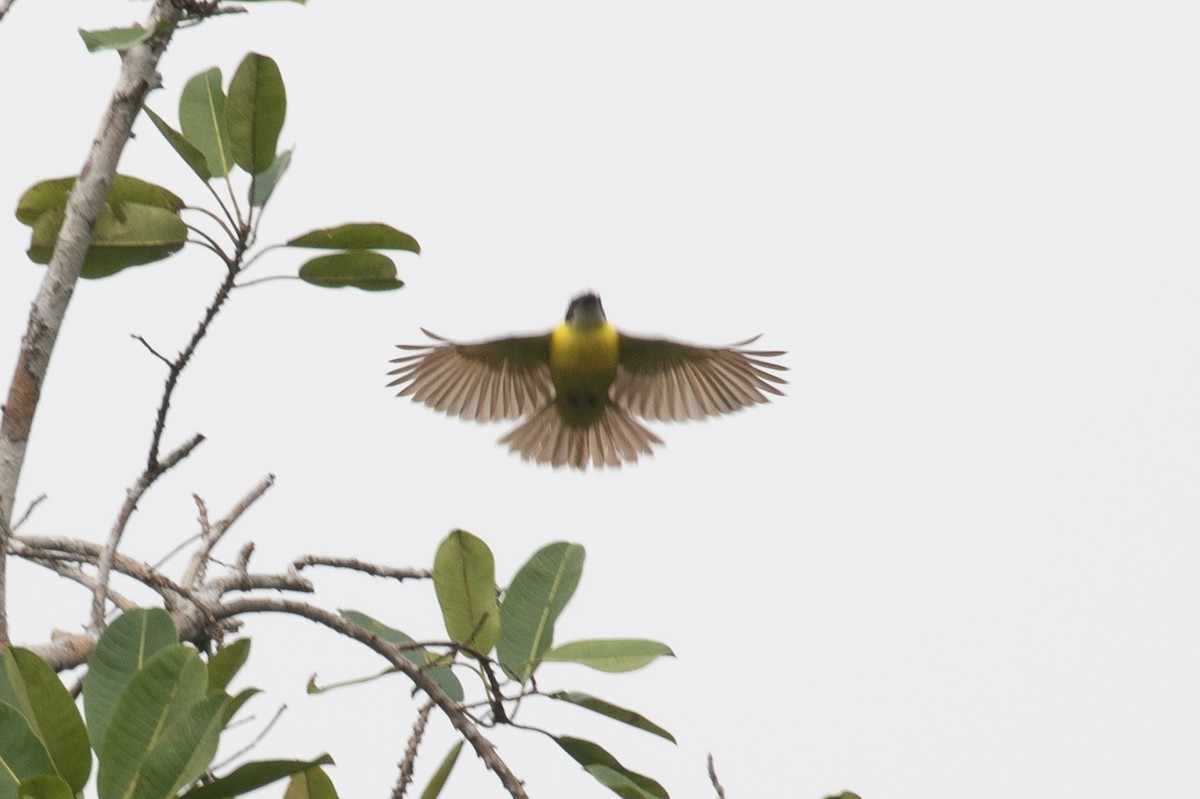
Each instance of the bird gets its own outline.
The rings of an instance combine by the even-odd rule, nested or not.
[[[431,343],[395,345],[407,354],[392,359],[389,387],[399,388],[398,397],[407,396],[447,415],[483,422],[523,419],[522,423],[499,440],[524,461],[582,470],[631,464],[664,441],[633,417],[654,421],[682,421],[730,413],[784,394],[777,386],[788,382],[775,373],[788,368],[774,361],[785,352],[747,349],[759,336],[726,347],[703,347],[660,338],[647,338],[619,332],[608,322],[600,297],[591,291],[572,298],[562,324],[542,335],[506,337],[477,343],[456,343],[421,328]]]

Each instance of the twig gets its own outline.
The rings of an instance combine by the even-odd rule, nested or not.
[[[718,799],[725,799],[725,793],[723,787],[719,781],[716,773],[714,759],[710,752],[707,757],[707,765],[709,778],[716,792]]]
[[[411,783],[418,749],[423,737],[429,715],[435,704],[430,700],[423,704],[419,710],[403,757],[399,765],[400,769],[392,794],[392,799],[403,799],[408,785]]]
[[[13,526],[13,531],[19,530],[22,525],[27,521],[36,507],[47,498],[47,494],[42,494],[33,499],[22,515]]]
[[[250,743],[221,762],[216,764],[212,765],[210,770],[216,771],[237,760],[252,750],[263,740],[278,721],[287,709],[287,704],[281,704],[277,709],[270,720],[254,739]]]
[[[6,15],[15,1],[16,0],[0,0],[0,21]]]
[[[32,305],[0,422],[0,650],[9,644],[5,594],[7,549],[15,497],[36,409],[52,352],[91,240],[92,232],[103,207],[123,149],[131,137],[132,127],[150,90],[159,84],[156,67],[184,11],[176,0],[157,0],[144,27],[156,35],[122,52],[120,79],[77,179],[69,193],[54,252]],[[1,7],[5,13],[11,5],[10,0]]]
[[[155,357],[163,362],[169,367],[173,364],[171,361],[160,353],[153,347],[149,344],[143,336],[136,334],[131,334],[131,338],[132,338],[138,341]]]
[[[379,577],[394,579],[401,581],[408,579],[428,579],[432,577],[431,572],[421,569],[391,567],[368,562],[353,558],[317,555],[304,555],[292,561],[293,568],[301,570],[309,566],[325,566],[353,570]]]
[[[237,503],[226,516],[214,524],[210,524],[204,502],[198,495],[192,494],[198,506],[201,529],[200,544],[193,553],[185,570],[181,582],[190,588],[195,588],[198,583],[204,579],[208,560],[212,550],[230,528],[274,483],[274,474],[268,474]]]
[[[53,571],[63,577],[71,580],[90,590],[95,591],[97,584],[96,579],[76,567],[67,565],[58,557],[40,557],[28,552],[20,554],[23,558]],[[106,595],[119,610],[126,611],[138,607],[137,603],[109,588]]]
[[[97,564],[97,585],[93,597],[91,616],[92,629],[98,634],[104,630],[105,592],[107,588],[110,570],[119,544],[132,513],[136,510],[137,503],[148,488],[163,474],[190,454],[204,439],[203,435],[197,434],[172,452],[162,462],[156,462],[153,468],[147,468],[132,488],[127,491],[126,498],[118,514]]]
[[[428,695],[483,761],[486,767],[495,773],[506,791],[515,799],[529,799],[521,780],[512,772],[497,752],[491,741],[482,734],[466,712],[431,678],[418,666],[406,658],[400,649],[372,633],[332,612],[298,601],[277,597],[252,596],[224,602],[213,611],[219,619],[255,613],[283,613],[306,618],[362,643],[382,656],[412,681],[416,688]],[[181,628],[198,625],[198,620],[185,616]]]

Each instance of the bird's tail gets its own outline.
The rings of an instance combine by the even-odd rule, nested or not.
[[[624,462],[635,462],[640,454],[652,454],[652,445],[664,443],[656,435],[635,421],[627,411],[615,405],[608,405],[596,420],[586,425],[569,425],[564,422],[553,403],[549,403],[525,422],[504,436],[499,443],[508,445],[510,451],[520,452],[522,460],[551,464],[555,468],[565,465],[577,469],[586,469],[590,463],[594,467],[618,467]]]

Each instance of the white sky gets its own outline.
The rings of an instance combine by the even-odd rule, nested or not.
[[[385,220],[418,237],[426,254],[398,259],[406,290],[377,296],[273,282],[236,294],[179,387],[166,445],[203,431],[209,440],[141,504],[126,551],[152,561],[195,530],[194,491],[219,514],[269,471],[279,483],[232,533],[222,555],[253,539],[264,571],[310,551],[426,566],[445,532],[463,526],[491,543],[502,582],[540,545],[564,538],[588,547],[583,583],[559,627],[559,639],[632,635],[667,641],[680,656],[627,676],[546,667],[542,688],[582,689],[640,711],[678,735],[680,747],[586,714],[525,707],[521,720],[594,740],[680,797],[710,796],[703,756],[711,751],[730,797],[820,797],[849,787],[868,797],[1200,795],[1199,377],[1200,7],[1189,3],[436,2],[270,4],[181,33],[161,64],[165,85],[149,104],[172,121],[185,79],[214,64],[229,76],[248,49],[274,56],[290,89],[285,141],[297,151],[263,228],[263,244],[341,221]],[[584,288],[599,290],[617,327],[718,345],[763,332],[763,346],[788,350],[789,397],[730,419],[656,428],[668,445],[636,468],[586,476],[530,467],[494,444],[507,427],[468,425],[391,396],[384,376],[394,343],[420,341],[419,325],[459,340],[550,328]],[[163,371],[128,334],[175,352],[220,281],[219,266],[199,250],[78,288],[39,411],[19,505],[48,493],[25,531],[103,537],[144,459]],[[140,21],[146,4],[20,0],[0,26],[2,192],[10,209],[28,184],[78,170],[116,78],[117,56],[86,54],[74,30]],[[310,672],[329,682],[375,669],[371,657],[304,623],[258,618],[248,681],[271,690],[254,701],[258,728],[280,701],[291,708],[254,757],[333,755],[342,796],[378,796],[389,790],[412,713],[400,680],[312,698],[302,692]],[[318,572],[319,600],[366,611],[421,638],[441,634],[430,586],[401,588]],[[533,796],[612,796],[537,735],[498,730],[494,738]],[[28,230],[1,214],[0,366],[6,379],[42,269],[24,260]],[[17,567],[11,615],[19,641],[83,623],[87,600],[80,592]],[[144,119],[121,167],[203,204],[201,187]],[[464,755],[446,795],[503,796],[499,783]],[[452,738],[444,720],[432,725],[417,781],[422,786]],[[258,275],[293,270],[299,258],[276,252],[254,267]]]

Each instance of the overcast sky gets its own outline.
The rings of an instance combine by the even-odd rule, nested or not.
[[[220,514],[269,471],[278,483],[217,552],[227,558],[252,539],[263,571],[310,551],[426,567],[447,531],[465,527],[491,544],[502,583],[540,546],[561,539],[587,546],[583,584],[559,625],[558,639],[628,636],[665,640],[679,656],[630,675],[603,675],[572,665],[543,669],[541,688],[581,689],[640,711],[678,736],[678,747],[606,720],[526,705],[521,721],[597,741],[679,797],[710,796],[703,756],[712,751],[729,797],[819,797],[849,788],[871,798],[1200,795],[1200,579],[1200,342],[1200,80],[1200,7],[1190,3],[1000,2],[315,2],[268,4],[179,33],[149,105],[173,122],[185,80],[213,64],[229,77],[247,50],[275,57],[289,88],[285,144],[296,152],[262,227],[263,244],[343,221],[386,221],[418,237],[424,254],[397,257],[405,290],[376,296],[275,281],[236,292],[180,385],[165,444],[202,432],[209,440],[141,502],[125,551],[152,562],[195,530],[194,491]],[[720,345],[761,333],[763,346],[788,350],[788,397],[715,422],[653,426],[667,443],[653,458],[616,472],[577,474],[529,466],[494,443],[509,427],[448,420],[384,388],[394,343],[421,341],[419,326],[459,340],[550,328],[583,289],[598,290],[616,327]],[[221,280],[220,265],[198,248],[174,258],[78,287],[39,410],[17,508],[46,493],[26,532],[103,538],[144,459],[164,371],[129,335],[175,353]],[[297,620],[258,618],[247,681],[269,690],[252,703],[257,721],[230,735],[231,750],[254,735],[280,702],[290,707],[254,757],[333,755],[342,796],[381,796],[391,787],[414,707],[401,680],[307,698],[304,681],[348,679],[379,667],[369,655]],[[9,209],[32,182],[78,171],[116,79],[117,55],[85,53],[75,29],[127,25],[147,12],[143,3],[20,0],[0,25],[1,191]],[[316,573],[319,601],[370,613],[422,639],[443,636],[430,585],[395,586]],[[27,567],[14,570],[10,613],[16,639],[32,643],[84,622],[88,597]],[[27,228],[0,215],[0,369],[7,380],[42,269],[26,261]],[[533,796],[611,796],[537,734],[500,730],[493,736]],[[144,118],[121,170],[162,184],[200,206],[208,197]],[[446,795],[504,796],[474,757],[463,756]],[[422,786],[453,738],[442,719],[432,725],[416,781]],[[297,257],[276,251],[255,265],[252,277],[294,271]]]

